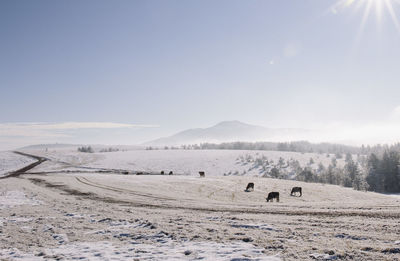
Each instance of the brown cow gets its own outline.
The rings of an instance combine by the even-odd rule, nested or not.
[[[247,188],[246,186],[245,192],[249,192],[254,191],[254,183],[250,182],[252,183],[248,183]]]
[[[302,188],[300,187],[293,187],[291,191],[291,194],[289,195],[293,196],[297,195],[295,193],[299,192],[300,194],[299,198],[300,197],[302,196]]]
[[[272,203],[274,198],[275,199],[276,199],[277,202],[279,202],[279,192],[270,192],[268,195],[268,196],[266,199],[268,203],[271,199]]]

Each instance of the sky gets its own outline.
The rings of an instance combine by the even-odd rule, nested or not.
[[[347,140],[359,136],[359,132],[368,133],[363,142],[372,143],[384,135],[386,142],[400,141],[400,73],[399,69],[400,53],[400,2],[396,0],[304,0],[300,1],[210,0],[195,1],[173,0],[113,1],[93,0],[47,1],[1,0],[0,5],[0,150],[29,144],[58,142],[79,143],[136,144],[190,128],[211,126],[221,121],[236,120],[272,128],[340,129]]]

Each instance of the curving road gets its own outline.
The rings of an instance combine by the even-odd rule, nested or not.
[[[37,161],[22,168],[12,172],[6,176],[0,177],[0,179],[4,179],[12,177],[17,177],[22,174],[23,174],[28,171],[44,162],[48,160],[47,158],[34,155],[17,151],[14,151],[14,153],[24,156],[33,158],[37,160]]]

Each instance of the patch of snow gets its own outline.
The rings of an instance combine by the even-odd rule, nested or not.
[[[386,195],[400,199],[400,193],[395,193],[393,194],[386,194]]]
[[[276,261],[281,260],[277,255],[273,256],[267,256],[263,254],[263,249],[254,247],[252,244],[241,242],[233,242],[226,244],[211,242],[175,242],[171,241],[163,244],[138,244],[133,241],[128,244],[122,245],[115,245],[111,242],[101,241],[99,242],[88,242],[64,244],[56,248],[46,249],[35,254],[22,252],[17,249],[4,249],[0,250],[0,258],[16,260],[42,260],[50,258],[56,259],[59,258],[65,258],[69,260],[77,259],[90,260],[136,260],[192,260],[196,259],[207,260],[243,260]]]
[[[337,258],[337,256],[336,255],[322,254],[316,253],[312,253],[314,254],[310,254],[310,257],[314,259],[321,260],[336,260]]]
[[[230,226],[237,228],[254,229],[266,230],[273,231],[273,230],[277,231],[279,231],[274,228],[273,227],[266,224],[242,224],[234,223]]]
[[[43,257],[35,256],[35,254],[29,253],[25,253],[15,248],[11,248],[9,249],[1,249],[0,252],[0,259],[5,260],[18,260],[37,261],[44,260],[44,258]]]
[[[33,221],[33,218],[26,218],[22,217],[19,217],[15,218],[10,218],[9,217],[8,222],[23,223],[29,222]]]
[[[41,204],[41,202],[37,200],[32,198],[28,198],[24,192],[20,191],[2,191],[4,192],[0,192],[0,209],[9,208],[10,208],[21,205],[37,205]]]

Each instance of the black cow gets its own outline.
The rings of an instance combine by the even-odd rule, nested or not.
[[[254,183],[250,182],[252,183],[248,183],[247,188],[246,186],[245,192],[249,192],[254,191]]]
[[[277,202],[279,202],[279,192],[270,192],[268,195],[268,196],[266,199],[268,203],[271,199],[272,203],[274,198],[275,199],[276,199]]]
[[[159,174],[164,175],[165,174],[164,171],[160,171],[162,172]]]
[[[170,170],[169,175],[173,175],[173,171],[171,171]]]
[[[201,178],[204,178],[205,176],[205,172],[203,171],[199,171],[199,174]]]
[[[291,196],[295,196],[295,192],[296,194],[297,192],[301,194],[300,195],[299,197],[303,196],[302,195],[302,188],[300,187],[293,187],[291,191],[291,195],[290,193]]]

